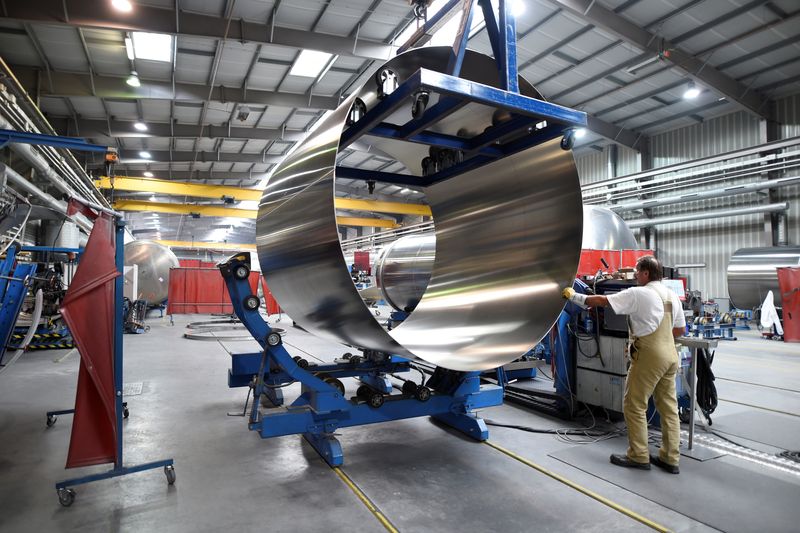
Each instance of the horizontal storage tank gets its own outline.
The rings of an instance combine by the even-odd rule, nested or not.
[[[179,267],[179,261],[175,254],[167,247],[152,241],[144,240],[136,240],[125,245],[125,266],[130,266],[134,264],[138,265],[138,292],[137,299],[145,299],[149,305],[158,305],[167,299],[170,269]]]
[[[795,267],[800,266],[800,246],[785,246],[783,247],[746,248],[737,250],[731,257],[727,270],[727,284],[732,307],[745,310],[760,307],[769,290],[773,292],[776,307],[780,307],[782,303],[781,295],[778,284],[777,267]]]

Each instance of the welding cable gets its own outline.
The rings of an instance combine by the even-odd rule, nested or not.
[[[714,382],[715,378],[711,367],[714,357],[714,352],[709,353],[704,349],[697,349],[697,387],[696,392],[697,402],[703,412],[707,418],[714,412],[718,404],[717,391]]]

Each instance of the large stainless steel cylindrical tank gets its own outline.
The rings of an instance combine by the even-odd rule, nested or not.
[[[376,262],[374,270],[377,284],[386,302],[398,310],[410,312],[415,308],[424,294],[431,276],[435,257],[436,236],[430,234],[421,234],[402,237],[383,249]]]
[[[780,307],[782,303],[778,282],[777,271],[778,267],[800,266],[800,246],[785,246],[781,247],[747,248],[738,249],[732,256],[727,268],[727,276],[728,290],[731,301],[731,306],[740,309],[750,309],[760,306],[769,291],[773,292],[776,306]]]
[[[583,227],[582,250],[619,250],[638,249],[639,245],[633,233],[618,214],[611,210],[600,206],[592,205],[583,205]]]
[[[144,240],[136,240],[125,245],[125,265],[130,266],[136,264],[138,268],[138,290],[137,299],[145,299],[150,306],[162,303],[168,296],[169,273],[171,268],[176,268],[180,265],[178,259],[172,251],[167,247],[152,241]]]

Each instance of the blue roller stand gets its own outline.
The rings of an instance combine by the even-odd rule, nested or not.
[[[0,264],[0,343],[0,366],[5,352],[11,341],[11,337],[29,287],[36,270],[36,263],[17,263],[16,257],[19,247],[13,244],[7,251],[6,257]]]
[[[232,354],[228,380],[229,387],[252,387],[254,397],[249,417],[249,429],[267,438],[301,433],[331,467],[343,465],[343,450],[333,433],[341,428],[429,415],[479,441],[489,438],[486,424],[475,414],[475,410],[503,403],[503,389],[495,385],[481,385],[478,372],[458,372],[439,368],[423,383],[405,387],[400,394],[386,394],[392,390],[388,376],[408,372],[412,368],[410,360],[379,352],[363,350],[361,355],[338,359],[334,363],[315,364],[289,354],[283,346],[281,338],[260,315],[258,299],[251,291],[248,281],[250,270],[250,252],[240,252],[219,265],[236,314],[262,348],[262,352]],[[280,388],[295,382],[301,383],[301,394],[285,409],[261,413],[260,400],[264,395],[275,407],[285,404]],[[347,398],[340,378],[355,377],[363,383],[355,397]]]

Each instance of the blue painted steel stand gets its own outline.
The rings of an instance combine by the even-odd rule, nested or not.
[[[126,418],[127,407],[123,401],[123,318],[122,313],[124,254],[124,221],[115,219],[116,224],[115,229],[116,248],[115,257],[116,267],[120,275],[115,279],[114,318],[114,380],[116,408],[117,452],[117,459],[112,470],[91,475],[65,480],[55,484],[60,503],[64,506],[70,506],[74,501],[76,492],[71,487],[97,481],[126,475],[152,469],[163,468],[169,485],[174,484],[176,477],[173,458],[131,466],[123,466],[123,418]],[[63,410],[48,412],[48,427],[52,425],[50,421],[53,415],[71,413],[75,410]]]
[[[473,413],[476,409],[503,404],[503,392],[501,386],[481,385],[479,372],[456,372],[439,368],[424,384],[405,383],[402,394],[386,395],[392,388],[387,376],[409,371],[412,367],[409,360],[365,349],[362,356],[354,356],[324,364],[313,364],[298,357],[294,359],[283,346],[281,338],[260,315],[257,297],[251,294],[248,280],[250,269],[250,252],[240,252],[219,265],[237,315],[262,348],[263,352],[233,354],[228,377],[229,387],[252,387],[254,394],[248,427],[264,438],[300,433],[331,466],[343,465],[343,452],[340,444],[333,434],[339,428],[424,416],[431,416],[477,440],[488,439],[488,431],[484,422]],[[300,381],[302,393],[286,409],[262,414],[259,408],[261,396],[265,396],[276,406],[285,403],[279,388]],[[346,399],[344,387],[339,378],[356,377],[363,383],[356,397]]]

